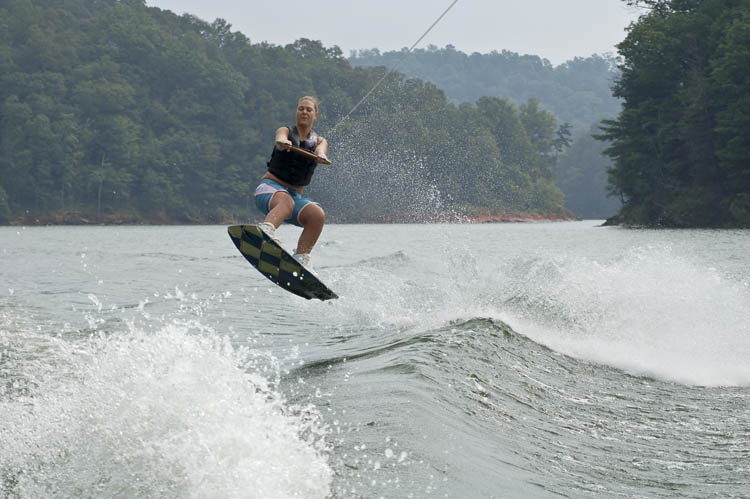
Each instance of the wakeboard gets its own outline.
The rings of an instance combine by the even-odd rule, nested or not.
[[[303,266],[256,225],[233,225],[228,228],[228,233],[235,245],[248,262],[271,281],[287,291],[307,299],[315,298],[323,301],[339,297],[324,284],[312,273]]]

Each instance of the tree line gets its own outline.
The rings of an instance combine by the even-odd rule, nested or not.
[[[550,61],[536,55],[520,54],[507,50],[467,54],[450,45],[440,48],[433,44],[423,49],[416,48],[404,59],[407,50],[381,52],[376,48],[353,51],[348,59],[354,66],[390,66],[401,61],[397,68],[406,75],[432,82],[445,91],[448,97],[457,102],[474,102],[482,96],[496,96],[506,98],[517,105],[525,104],[531,97],[538,100],[542,107],[550,111],[562,122],[570,123],[575,135],[587,132],[592,124],[606,117],[613,117],[619,112],[621,100],[612,96],[612,86],[619,75],[616,56],[609,54],[578,57],[555,66]]]
[[[616,119],[606,121],[600,138],[612,143],[606,152],[614,161],[609,177],[612,192],[623,199],[625,205],[614,221],[636,225],[679,227],[750,227],[750,0],[627,0],[628,4],[643,7],[647,10],[629,29],[626,39],[617,46],[624,60],[620,66],[622,74],[614,89],[615,95],[623,99],[623,108]]]
[[[275,128],[293,121],[297,98],[308,93],[320,97],[322,115],[316,128],[330,140],[333,167],[320,166],[307,193],[322,202],[332,220],[361,221],[380,215],[399,213],[405,218],[475,210],[565,213],[562,194],[555,184],[553,165],[570,142],[570,129],[532,98],[519,105],[498,97],[481,97],[474,103],[453,103],[437,85],[396,73],[391,74],[355,115],[339,121],[385,73],[385,67],[353,67],[337,47],[326,47],[316,40],[300,39],[285,46],[254,42],[221,19],[208,23],[195,17],[146,6],[144,0],[5,0],[0,5],[0,222],[8,223],[27,215],[79,212],[96,219],[110,213],[163,214],[169,221],[213,221],[253,217],[252,191],[270,155]]]
[[[451,45],[441,48],[431,45],[424,49],[416,49],[404,59],[406,50],[381,52],[377,48],[354,51],[348,59],[355,66],[391,66],[400,61],[398,68],[408,76],[430,81],[445,91],[448,98],[455,102],[474,102],[482,96],[494,96],[504,98],[519,106],[533,98],[561,122],[570,124],[572,147],[554,164],[555,180],[565,197],[565,206],[581,218],[606,218],[616,213],[621,205],[619,198],[608,195],[607,187],[607,169],[612,166],[611,160],[603,154],[605,146],[593,139],[591,133],[597,133],[600,120],[614,118],[620,110],[622,100],[612,95],[612,87],[620,74],[617,57],[609,54],[578,57],[556,66],[537,55],[522,55],[508,50],[468,54],[457,50]]]

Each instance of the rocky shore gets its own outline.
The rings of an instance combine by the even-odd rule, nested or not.
[[[74,211],[68,212],[56,212],[33,215],[29,214],[12,220],[9,225],[18,226],[79,225],[201,225],[247,223],[255,223],[262,220],[260,213],[253,213],[250,217],[241,219],[235,216],[227,216],[217,215],[205,217],[194,217],[187,215],[171,216],[163,212],[117,212],[98,215]],[[551,214],[524,212],[499,212],[478,211],[468,213],[456,212],[422,213],[392,212],[370,216],[356,217],[328,216],[328,223],[504,223],[542,222],[557,221],[569,221],[578,219],[571,213],[559,213]]]

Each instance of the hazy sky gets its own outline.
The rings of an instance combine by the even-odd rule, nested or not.
[[[147,0],[148,5],[171,10],[178,14],[189,13],[209,22],[219,17],[227,20],[236,31],[241,31],[254,43],[263,41],[284,45],[302,37],[319,40],[327,47],[338,45],[347,57],[352,49],[377,48],[383,51],[410,47],[450,4],[452,0],[388,0],[366,1],[338,0],[244,0]],[[595,53],[617,52],[613,46],[625,37],[624,28],[637,17],[638,11],[626,6],[622,0],[459,0],[453,8],[418,46],[453,44],[459,50],[469,53],[507,50],[544,57],[556,65],[577,56],[585,57]]]

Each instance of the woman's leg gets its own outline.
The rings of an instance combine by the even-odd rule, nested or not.
[[[303,227],[303,231],[299,238],[297,248],[295,253],[310,253],[317,241],[322,231],[325,221],[325,211],[318,205],[311,202],[303,207],[298,216],[298,220]]]
[[[269,211],[264,221],[271,223],[277,228],[288,218],[292,215],[294,208],[294,202],[291,196],[286,191],[278,191],[272,195],[269,205]]]

